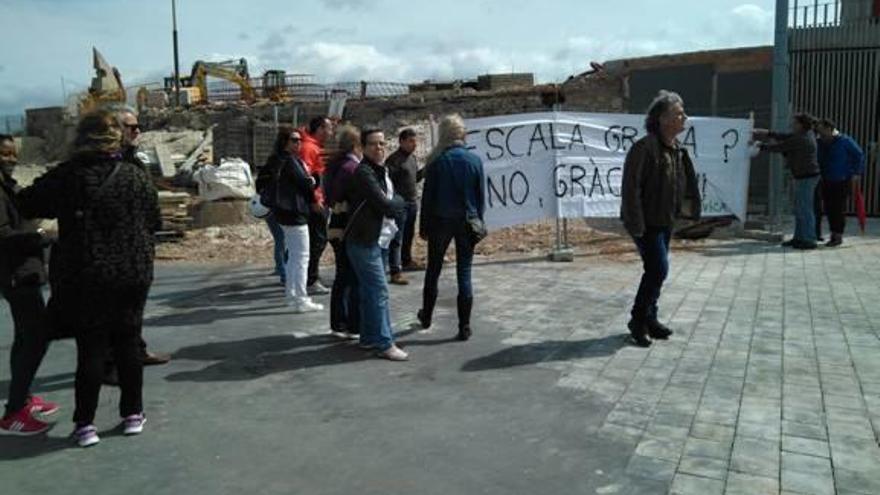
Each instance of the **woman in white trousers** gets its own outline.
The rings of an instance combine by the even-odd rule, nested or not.
[[[308,173],[303,163],[298,157],[301,140],[299,132],[288,126],[281,126],[277,135],[273,155],[269,157],[264,168],[263,182],[258,185],[263,203],[271,209],[273,215],[280,225],[284,234],[285,248],[285,294],[290,305],[296,313],[303,313],[323,310],[323,305],[313,302],[307,293],[306,287],[309,258],[309,245],[308,220],[310,211],[319,206],[318,199],[315,194],[316,182]]]

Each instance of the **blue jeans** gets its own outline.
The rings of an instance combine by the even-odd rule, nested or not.
[[[418,210],[418,205],[413,202],[408,202],[403,212],[395,220],[398,227],[398,232],[392,240],[389,246],[390,266],[390,272],[393,274],[401,272],[403,264],[408,264],[412,262],[411,250],[414,236],[415,226]]]
[[[794,240],[810,244],[815,244],[817,240],[816,235],[816,223],[814,207],[815,195],[816,187],[819,181],[819,176],[794,180],[794,188],[795,204],[794,208],[795,224]]]
[[[472,298],[473,294],[472,277],[471,277],[474,248],[467,230],[465,219],[448,219],[436,218],[431,225],[431,230],[428,234],[428,264],[425,277],[424,293],[436,296],[439,278],[443,266],[445,254],[450,244],[454,238],[456,250],[456,271],[458,287],[458,296],[462,298]],[[427,305],[433,308],[433,303]]]
[[[645,232],[641,238],[633,238],[642,258],[644,271],[631,312],[633,320],[641,322],[657,321],[657,303],[661,294],[662,286],[669,272],[668,254],[671,235],[671,227],[646,227]]]
[[[284,255],[285,251],[284,237],[284,233],[280,225],[271,213],[265,220],[267,224],[274,241],[274,252],[275,272],[281,279],[283,284],[285,280],[285,259]]]
[[[369,345],[381,351],[389,349],[393,344],[393,334],[389,306],[389,295],[383,260],[382,250],[377,243],[363,244],[346,241],[346,250],[358,283],[359,306],[360,312],[360,344]]]

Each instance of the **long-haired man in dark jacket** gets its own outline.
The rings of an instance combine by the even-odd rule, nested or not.
[[[649,107],[645,125],[648,134],[636,142],[627,154],[623,171],[621,218],[626,229],[633,238],[643,262],[644,270],[632,310],[628,327],[636,344],[642,347],[651,346],[651,339],[668,339],[673,332],[659,321],[657,305],[662,287],[669,270],[668,255],[671,235],[676,219],[680,217],[698,219],[701,213],[701,200],[694,167],[687,151],[679,146],[677,136],[684,131],[687,118],[682,98],[674,92],[661,91]]]
[[[11,376],[5,413],[0,420],[0,433],[16,435],[34,435],[47,431],[51,425],[33,416],[36,414],[49,414],[58,411],[57,406],[29,394],[31,384],[49,344],[49,329],[45,317],[45,305],[41,288],[46,279],[43,260],[43,237],[39,231],[24,222],[19,214],[15,199],[18,186],[11,173],[18,160],[13,137],[0,134],[0,291],[10,307],[14,324],[14,336],[10,354]]]

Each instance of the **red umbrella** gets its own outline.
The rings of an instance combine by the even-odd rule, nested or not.
[[[863,196],[858,183],[854,183],[853,186],[854,200],[858,222],[860,227],[861,233],[864,234],[866,226],[867,215]]]

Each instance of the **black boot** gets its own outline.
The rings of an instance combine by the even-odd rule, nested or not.
[[[437,291],[428,288],[424,288],[423,293],[423,303],[422,308],[418,310],[417,315],[419,322],[423,329],[427,329],[430,328],[432,321],[432,315],[437,297]]]
[[[641,320],[634,319],[629,320],[628,326],[632,339],[637,346],[642,347],[651,347],[651,342],[647,335],[648,329],[644,322]]]
[[[648,329],[648,333],[651,338],[661,340],[667,340],[674,332],[670,329],[655,319],[651,321],[648,321],[646,325]]]
[[[459,330],[457,336],[457,340],[464,341],[468,340],[471,336],[470,318],[473,304],[473,297],[466,297],[458,296],[457,301],[457,305],[459,326]]]

